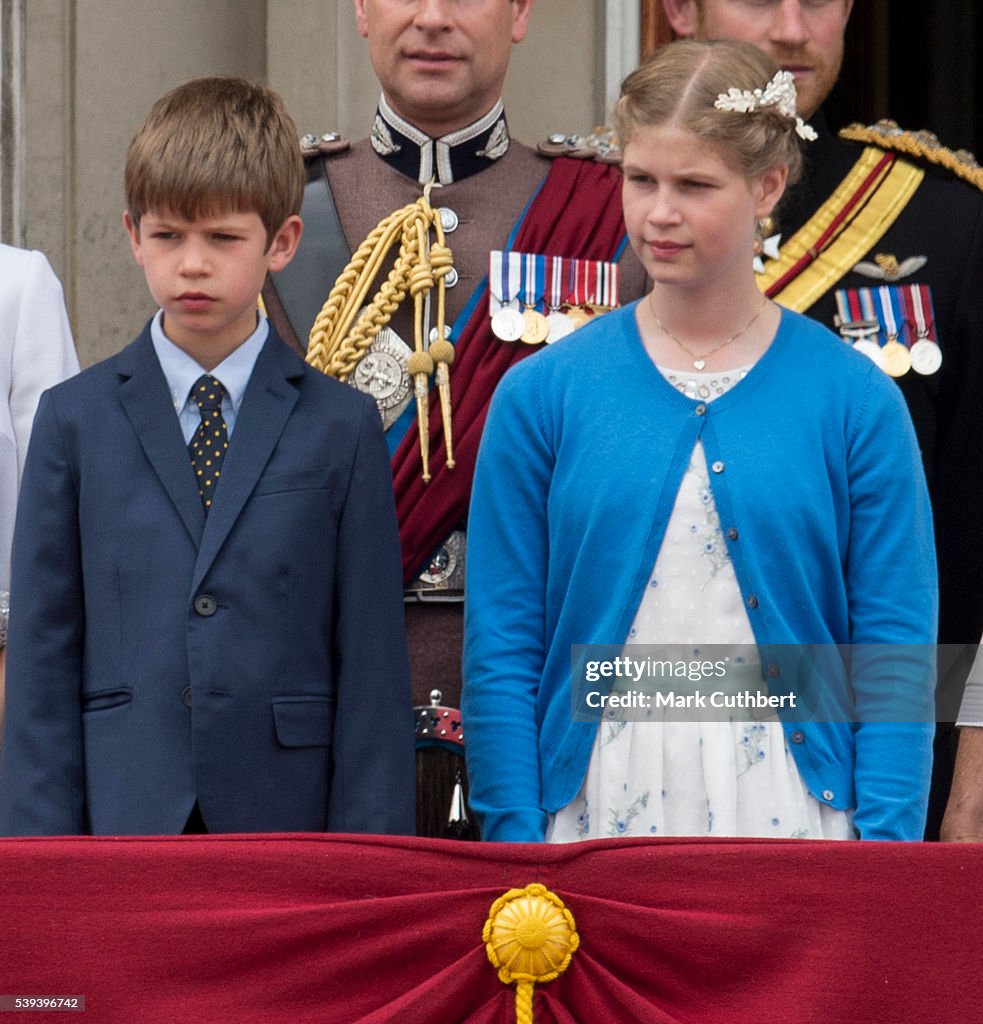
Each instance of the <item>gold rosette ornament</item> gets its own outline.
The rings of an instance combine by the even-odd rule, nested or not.
[[[532,883],[521,889],[512,889],[493,903],[482,934],[489,960],[498,971],[499,978],[505,985],[517,982],[516,1015],[518,1024],[533,1024],[533,996],[535,983],[551,981],[566,970],[580,942],[573,917],[560,898],[540,884]]]

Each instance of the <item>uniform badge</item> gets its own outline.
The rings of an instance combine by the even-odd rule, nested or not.
[[[349,383],[375,400],[386,431],[396,421],[411,401],[412,389],[407,363],[411,349],[392,328],[385,327],[377,334],[368,350],[358,363],[349,379]]]
[[[878,254],[874,256],[874,261],[860,261],[852,268],[854,272],[871,279],[888,282],[893,282],[909,276],[922,268],[927,262],[927,256],[913,256],[900,261],[892,254]]]

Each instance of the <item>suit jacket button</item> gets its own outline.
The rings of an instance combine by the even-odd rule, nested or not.
[[[192,692],[190,687],[185,687],[181,694],[181,699],[184,705],[191,708],[192,702]]]
[[[195,598],[194,604],[194,608],[197,614],[201,616],[208,617],[216,613],[217,607],[217,601],[210,595],[206,594],[202,594]]]

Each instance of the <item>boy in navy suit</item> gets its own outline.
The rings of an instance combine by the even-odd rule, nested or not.
[[[299,241],[304,172],[295,128],[276,93],[239,79],[213,78],[190,81],[156,102],[127,153],[125,227],[159,311],[128,348],[42,396],[25,470],[14,543],[8,662],[8,709],[0,766],[0,835],[293,831],[413,832],[413,733],[403,621],[398,542],[388,457],[379,415],[371,399],[308,368],[279,338],[256,307],[265,276],[287,265]]]

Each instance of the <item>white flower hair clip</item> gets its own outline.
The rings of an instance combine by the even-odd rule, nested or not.
[[[798,116],[796,106],[797,94],[792,73],[785,70],[778,70],[764,89],[742,90],[732,87],[727,92],[718,94],[714,105],[716,109],[746,113],[770,106],[776,107],[780,113],[795,121],[797,134],[803,139],[811,141],[817,139],[817,133]]]

